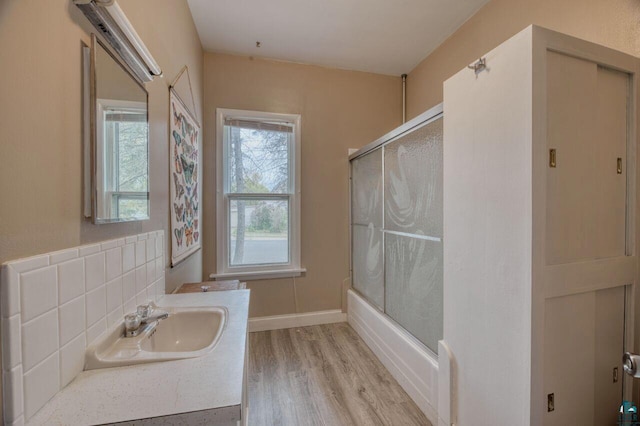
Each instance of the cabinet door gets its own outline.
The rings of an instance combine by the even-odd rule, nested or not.
[[[544,383],[545,395],[554,394],[554,409],[545,413],[544,422],[546,426],[554,425],[613,426],[617,424],[617,415],[622,399],[622,389],[623,373],[621,360],[624,347],[624,286],[556,298],[547,299],[545,306],[545,326]],[[617,376],[613,373],[617,368]]]
[[[602,67],[595,63],[558,53],[548,52],[547,78],[548,82],[547,105],[547,141],[549,150],[555,150],[555,167],[549,164],[547,175],[547,203],[546,250],[547,264],[561,264],[583,260],[623,256],[626,247],[626,161],[629,79],[627,74]],[[618,171],[618,158],[623,168]]]

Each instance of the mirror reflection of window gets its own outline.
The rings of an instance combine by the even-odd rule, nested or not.
[[[104,125],[102,151],[104,170],[104,195],[101,200],[103,213],[107,216],[124,220],[135,220],[146,219],[149,215],[147,199],[148,195],[147,122],[146,107],[144,103],[99,99],[98,103]]]
[[[148,219],[150,215],[149,203],[148,142],[148,95],[142,84],[133,77],[128,71],[97,39],[93,38],[93,66],[94,77],[92,91],[92,98],[94,109],[94,145],[92,150],[94,158],[93,177],[95,185],[93,210],[95,223],[105,223]]]

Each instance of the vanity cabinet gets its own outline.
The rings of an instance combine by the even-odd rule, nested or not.
[[[451,370],[440,373],[440,416],[444,424],[593,425],[616,424],[623,393],[630,400],[632,380],[623,373],[621,361],[624,350],[632,350],[634,321],[633,310],[637,277],[637,157],[636,122],[638,59],[616,51],[532,25],[484,56],[486,67],[465,68],[444,83],[444,344],[448,347]]]

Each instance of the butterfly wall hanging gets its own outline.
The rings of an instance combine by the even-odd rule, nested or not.
[[[171,253],[171,260],[172,266],[182,261],[201,247],[199,223],[201,223],[199,206],[198,175],[200,128],[198,123],[172,87],[170,87],[170,100],[169,137],[170,147],[169,152],[170,184],[171,236],[172,240]]]

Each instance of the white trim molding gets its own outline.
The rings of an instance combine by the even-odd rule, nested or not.
[[[209,275],[209,279],[220,280],[236,279],[245,281],[273,279],[280,278],[289,278],[298,277],[307,272],[306,268],[298,268],[294,269],[274,270],[241,272],[217,273],[213,273]]]
[[[347,314],[339,310],[331,310],[292,314],[260,317],[250,318],[248,324],[249,332],[254,332],[283,329],[316,325],[336,323],[347,321]]]
[[[286,114],[219,108],[216,111],[216,206],[217,218],[216,222],[217,236],[217,271],[211,274],[211,278],[231,278],[248,277],[251,273],[255,276],[264,276],[266,272],[275,272],[284,273],[283,277],[290,277],[297,276],[290,271],[304,271],[301,267],[300,243],[301,227],[300,221],[301,200],[301,116],[297,114]],[[230,188],[226,168],[227,150],[225,142],[225,119],[285,124],[292,129],[289,151],[288,191],[284,193],[254,193],[246,194],[229,192]],[[289,258],[287,263],[262,264],[256,265],[251,264],[232,266],[229,261],[229,230],[231,219],[229,215],[229,203],[232,198],[243,199],[248,197],[259,199],[288,200],[289,216],[288,242]]]

